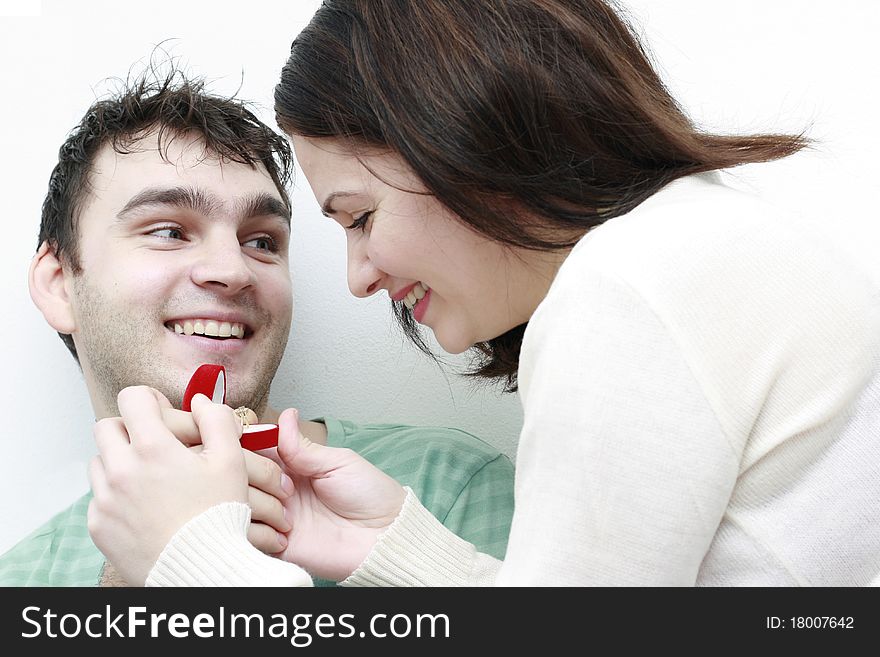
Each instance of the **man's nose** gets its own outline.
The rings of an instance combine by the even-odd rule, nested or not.
[[[223,294],[235,294],[255,284],[255,275],[249,264],[236,235],[214,235],[205,239],[200,247],[196,262],[193,265],[191,272],[192,279],[197,285],[211,289],[215,292]]]

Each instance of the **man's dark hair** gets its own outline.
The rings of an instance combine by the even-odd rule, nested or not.
[[[41,224],[37,248],[45,242],[69,271],[75,274],[82,272],[79,256],[78,217],[91,189],[91,174],[96,154],[107,143],[119,154],[131,153],[136,142],[150,131],[157,131],[160,156],[166,158],[169,143],[184,134],[196,134],[202,136],[206,152],[254,168],[261,164],[267,170],[288,209],[290,204],[286,188],[291,176],[291,152],[287,140],[259,120],[243,100],[206,93],[204,79],[190,77],[170,62],[164,67],[151,66],[142,74],[122,82],[121,88],[91,106],[60,147],[58,161],[50,176],[47,194],[42,207]],[[71,335],[58,333],[78,363],[78,355]]]

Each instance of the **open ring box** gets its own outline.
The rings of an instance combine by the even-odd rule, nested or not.
[[[225,403],[226,393],[226,374],[224,366],[213,364],[203,364],[195,371],[186,388],[182,404],[182,410],[191,412],[191,401],[194,396],[199,393],[206,395],[215,403]],[[277,424],[255,424],[244,427],[240,442],[242,447],[254,451],[277,446],[279,429]]]

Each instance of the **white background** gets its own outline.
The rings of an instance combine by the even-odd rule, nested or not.
[[[154,0],[148,3],[46,0],[37,16],[0,18],[0,142],[4,240],[0,241],[4,305],[0,350],[3,430],[0,435],[0,553],[87,490],[86,465],[94,451],[91,432],[93,417],[84,385],[72,358],[33,306],[27,293],[26,270],[36,247],[42,199],[58,147],[88,106],[108,89],[105,78],[123,77],[162,40],[186,68],[213,81],[212,90],[255,100],[265,121],[273,126],[272,93],[292,41],[319,3],[314,0],[193,2]],[[723,131],[799,131],[806,127],[819,144],[816,150],[781,163],[741,170],[736,182],[810,213],[854,257],[876,271],[880,241],[878,224],[877,35],[880,31],[880,4],[867,0],[739,0],[730,3],[713,0],[629,0],[628,5],[673,92],[699,124]],[[457,426],[475,433],[513,457],[521,414],[517,397],[473,384],[429,363],[404,342],[392,324],[385,295],[357,301],[346,290],[343,232],[321,216],[302,176],[296,183],[291,263],[295,287],[295,316],[288,348],[271,395],[275,407],[297,406],[304,416],[328,415],[358,421],[390,421]]]

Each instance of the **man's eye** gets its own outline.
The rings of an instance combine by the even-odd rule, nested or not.
[[[183,239],[183,233],[181,229],[176,227],[167,226],[165,227],[161,227],[151,231],[149,234],[163,239],[175,240],[179,240]]]
[[[274,239],[268,236],[260,236],[247,241],[242,244],[244,246],[264,251],[273,252],[277,252],[277,245]]]

